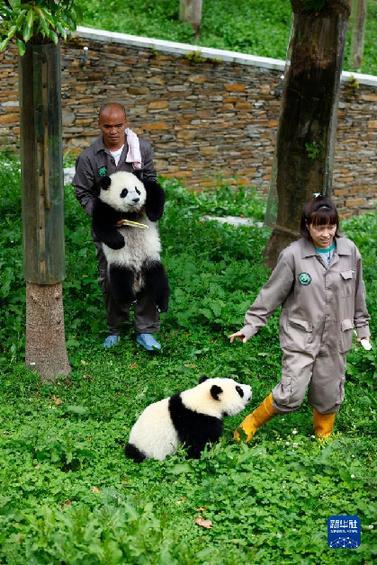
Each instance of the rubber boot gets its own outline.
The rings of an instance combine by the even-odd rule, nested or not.
[[[315,434],[317,438],[326,438],[330,436],[333,431],[336,413],[324,414],[319,413],[316,409],[313,409],[313,425]]]
[[[242,438],[243,433],[247,435],[245,441],[248,442],[252,439],[258,429],[272,418],[278,412],[274,409],[273,404],[272,393],[270,393],[256,409],[243,420],[239,427],[234,433],[234,438],[239,442]]]

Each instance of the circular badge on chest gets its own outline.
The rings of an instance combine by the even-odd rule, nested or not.
[[[305,272],[303,272],[298,275],[298,280],[301,285],[306,286],[310,284],[312,280],[312,278],[310,274]]]

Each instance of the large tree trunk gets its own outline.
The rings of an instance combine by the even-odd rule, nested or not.
[[[352,30],[351,55],[351,68],[358,70],[361,66],[362,62],[364,47],[364,41],[367,6],[367,0],[352,0],[352,8],[351,12]]]
[[[38,370],[44,381],[52,381],[59,375],[67,375],[70,371],[65,344],[64,317],[61,283],[50,285],[40,285],[26,282],[26,343],[25,360],[28,367]]]
[[[199,36],[201,22],[202,10],[202,0],[180,0],[180,6],[179,17],[181,21],[187,22],[191,24],[195,32],[196,36]]]
[[[333,156],[336,126],[336,115],[346,27],[350,9],[348,0],[327,0],[321,10],[308,9],[306,0],[291,0],[294,16],[290,50],[290,61],[286,67],[284,90],[276,146],[274,171],[270,192],[277,195],[277,214],[276,221],[272,223],[273,230],[265,252],[268,266],[273,267],[276,263],[280,251],[299,236],[299,223],[304,203],[311,198],[313,193],[331,194]]]
[[[64,277],[64,228],[62,140],[60,84],[60,48],[52,44],[38,45],[28,43],[25,55],[20,58],[19,73],[21,117],[21,138],[23,235],[24,247],[24,268],[26,283],[26,364],[37,370],[44,380],[51,380],[60,375],[67,375],[70,370],[65,343],[62,289],[61,284]]]

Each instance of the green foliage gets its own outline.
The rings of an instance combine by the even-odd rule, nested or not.
[[[305,143],[305,149],[308,156],[311,160],[315,160],[320,157],[322,150],[323,152],[323,143],[319,143],[315,141],[311,142]]]
[[[163,181],[167,192],[167,205],[161,228],[164,256],[172,288],[171,310],[162,317],[162,355],[152,356],[137,348],[130,325],[125,328],[119,347],[105,352],[101,346],[105,325],[104,307],[97,280],[95,256],[88,220],[75,199],[71,186],[65,189],[67,276],[64,286],[65,324],[72,374],[52,385],[43,385],[37,375],[25,369],[23,361],[24,309],[24,284],[22,276],[19,163],[0,154],[0,212],[3,228],[0,233],[0,304],[3,322],[0,326],[0,487],[0,562],[14,565],[137,564],[181,564],[294,563],[374,563],[376,556],[376,348],[366,354],[356,343],[348,359],[346,400],[336,420],[336,435],[323,445],[313,439],[310,409],[306,404],[298,412],[276,418],[259,431],[251,446],[233,443],[232,432],[247,413],[225,419],[225,434],[220,444],[206,451],[200,461],[187,460],[183,449],[163,462],[149,461],[139,466],[124,458],[123,446],[134,420],[147,404],[194,385],[201,374],[235,377],[253,386],[252,408],[258,404],[278,381],[280,373],[280,351],[277,336],[278,315],[246,345],[228,343],[227,335],[239,328],[245,311],[268,276],[261,255],[270,232],[265,228],[238,228],[200,220],[203,214],[237,214],[262,219],[264,206],[251,188],[220,187],[219,191],[192,195],[174,181]],[[375,268],[377,261],[377,214],[370,214],[350,219],[342,226],[362,251],[369,310],[372,316],[372,335],[376,335],[377,299]],[[327,546],[326,522],[330,514],[358,514],[362,524],[362,544],[358,550],[330,550]],[[213,523],[207,530],[194,522],[199,516]]]
[[[62,1],[48,0],[32,0],[28,1],[16,0],[9,0],[3,2],[0,8],[0,52],[6,49],[9,42],[15,39],[20,56],[25,53],[26,43],[30,41],[52,42],[57,44],[60,37],[66,40],[67,30],[76,28],[76,22],[79,12],[77,11],[76,0],[66,0]]]
[[[287,50],[291,23],[291,3],[287,0],[238,0],[234,3],[227,0],[204,0],[200,36],[196,37],[191,25],[179,21],[179,0],[135,0],[128,2],[121,0],[108,0],[105,4],[99,0],[81,0],[82,14],[80,24],[107,30],[188,43],[197,45],[230,50],[262,56],[285,59]],[[360,72],[377,75],[377,3],[373,0],[368,0],[364,56]],[[344,68],[349,69],[348,65],[351,39],[351,26],[348,27]],[[324,0],[310,0],[310,9],[321,8]]]

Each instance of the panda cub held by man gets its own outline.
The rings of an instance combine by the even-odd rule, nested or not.
[[[202,377],[197,386],[168,398],[163,399],[148,406],[142,413],[131,430],[128,443],[125,448],[126,456],[138,462],[148,459],[162,460],[176,451],[180,443],[184,444],[187,449],[188,456],[192,458],[200,458],[201,453],[207,444],[218,442],[223,432],[223,417],[237,414],[246,406],[252,397],[251,386],[244,384],[240,384],[230,378],[210,378]]]
[[[167,277],[160,259],[161,246],[157,223],[163,214],[165,198],[163,190],[157,182],[146,180],[142,181],[133,173],[121,171],[101,178],[97,190],[98,195],[94,204],[92,220],[93,230],[96,239],[101,243],[108,266],[108,278],[110,294],[119,305],[129,305],[135,300],[140,292],[146,293],[159,311],[164,312],[168,307],[169,289]]]

